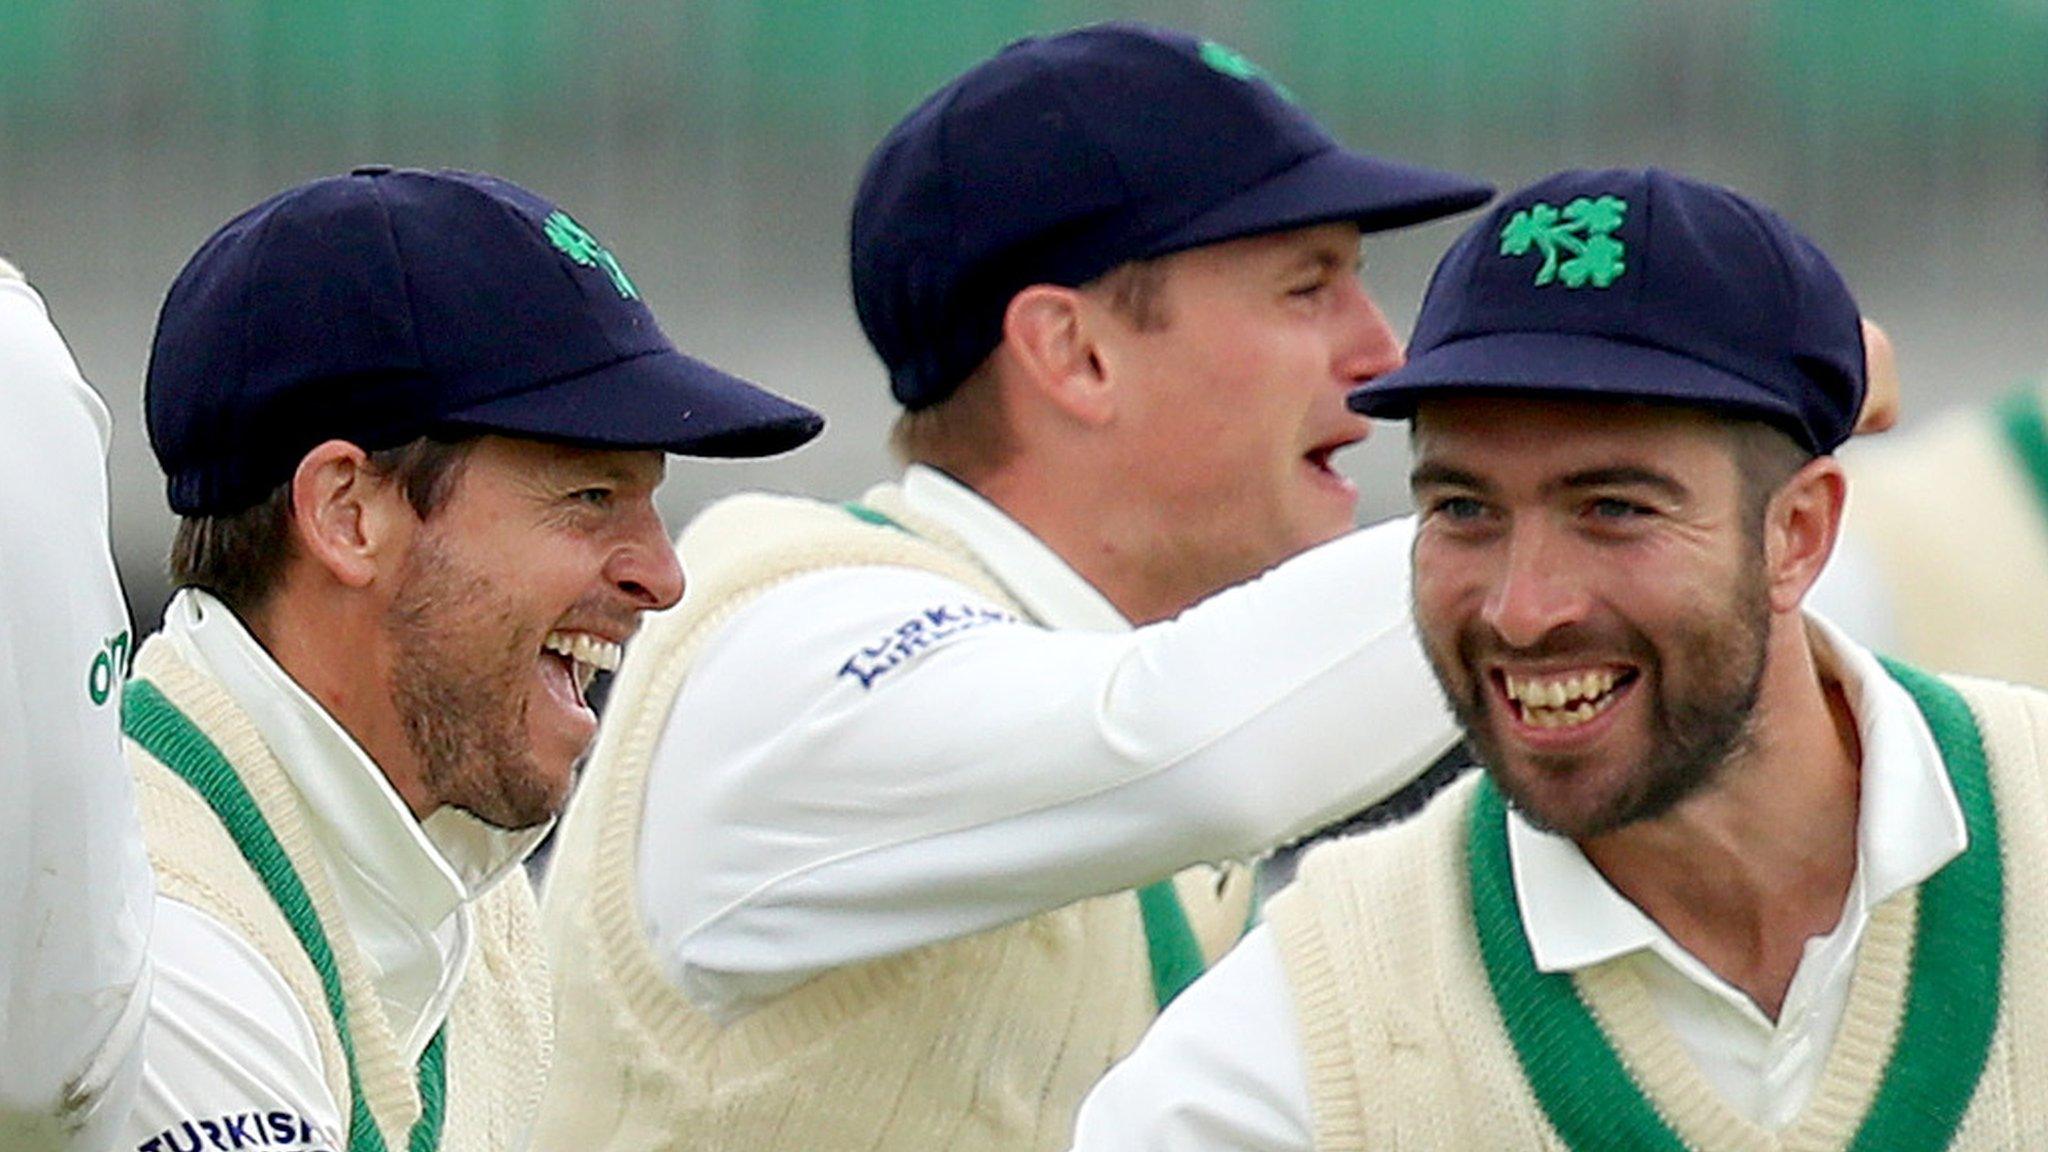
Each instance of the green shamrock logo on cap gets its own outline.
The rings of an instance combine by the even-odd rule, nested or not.
[[[1256,64],[1238,52],[1216,41],[1205,39],[1199,45],[1199,55],[1204,64],[1218,72],[1243,81],[1262,80],[1277,93],[1290,102],[1294,101],[1293,93]]]
[[[544,221],[544,233],[552,244],[573,262],[583,267],[599,267],[606,273],[623,299],[638,300],[639,293],[613,254],[596,240],[594,236],[564,212],[557,210]]]
[[[1621,226],[1628,206],[1624,200],[1608,194],[1594,199],[1576,197],[1561,209],[1541,201],[1515,213],[1501,229],[1500,253],[1504,256],[1521,256],[1536,248],[1544,258],[1533,282],[1539,287],[1561,280],[1566,288],[1592,287],[1605,290],[1626,272],[1625,244],[1611,234]],[[1560,253],[1569,255],[1560,262]]]

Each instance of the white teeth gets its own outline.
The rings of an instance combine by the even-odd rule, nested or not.
[[[573,660],[591,665],[598,670],[617,671],[622,654],[622,646],[587,633],[557,631],[549,634],[544,642],[544,648],[569,657]]]
[[[586,690],[598,671],[616,671],[621,661],[622,646],[587,633],[559,631],[548,633],[544,641],[543,649],[568,657],[572,663],[572,671],[580,692]]]

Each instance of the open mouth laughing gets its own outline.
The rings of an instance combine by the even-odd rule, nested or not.
[[[1518,674],[1495,668],[1493,675],[1496,685],[1509,702],[1515,718],[1529,727],[1548,730],[1573,729],[1586,725],[1611,709],[1640,677],[1640,672],[1625,666],[1612,665]]]
[[[622,655],[622,645],[587,632],[557,630],[549,633],[542,646],[547,659],[554,660],[562,666],[573,689],[576,703],[587,708],[586,691],[599,671],[612,672],[619,667]]]

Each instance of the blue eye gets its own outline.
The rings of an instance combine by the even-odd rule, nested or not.
[[[1591,501],[1588,506],[1588,511],[1594,518],[1610,521],[1620,521],[1653,515],[1655,510],[1646,505],[1614,497],[1603,497]]]
[[[1469,521],[1479,519],[1485,512],[1485,507],[1480,501],[1468,496],[1454,496],[1444,498],[1434,503],[1430,509],[1430,514],[1440,516],[1453,521]]]
[[[579,503],[597,507],[603,507],[609,505],[613,497],[613,493],[611,489],[599,487],[593,487],[579,490],[571,494],[571,499]]]

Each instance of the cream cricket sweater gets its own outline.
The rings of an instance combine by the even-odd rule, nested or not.
[[[944,529],[916,517],[892,485],[864,495],[862,503],[911,530],[865,521],[840,506],[772,496],[739,496],[707,510],[683,535],[690,585],[681,605],[648,620],[614,688],[601,734],[564,826],[545,894],[543,918],[556,973],[559,1057],[542,1114],[539,1146],[546,1149],[899,1150],[906,1152],[1018,1152],[1065,1148],[1084,1091],[1130,1048],[1155,1014],[1154,991],[1137,903],[1130,892],[1088,900],[969,937],[825,974],[723,1027],[696,1010],[665,976],[639,916],[635,877],[646,780],[657,739],[699,649],[732,614],[781,581],[826,567],[904,565],[937,572],[1024,616],[1011,598]],[[1190,926],[1205,941],[1216,931],[1216,909],[1189,906]],[[1242,929],[1241,905],[1228,934]]]
[[[2015,449],[2004,426],[2025,396],[2014,396],[1994,411],[1975,407],[1948,416],[1894,443],[1862,445],[1844,457],[1852,476],[1846,531],[1864,546],[1881,570],[1898,631],[1899,656],[1930,668],[2048,687],[2048,481],[2047,460],[2029,464]],[[2048,384],[2030,390],[2036,403],[2048,403]]]
[[[1503,842],[1490,864],[1483,827],[1500,824],[1498,799],[1476,779],[1463,782],[1408,825],[1315,852],[1295,885],[1267,908],[1299,1016],[1318,1150],[1493,1150],[1687,1147],[1705,1152],[1793,1152],[2048,1148],[2048,881],[2048,695],[1984,681],[1952,680],[1951,708],[1974,715],[1989,762],[1989,788],[1959,767],[1939,719],[1929,714],[1971,824],[1971,848],[1932,879],[1876,907],[1859,951],[1843,1022],[1806,1111],[1781,1132],[1764,1131],[1729,1110],[1696,1070],[1627,967],[1610,961],[1569,977],[1535,971],[1515,916]],[[1961,1114],[1952,1142],[1917,1126]],[[1979,987],[2002,967],[2002,990]],[[1560,1135],[1559,1124],[1579,1125],[1575,1142]],[[1523,963],[1503,963],[1519,940]],[[2002,865],[2003,902],[1991,899]]]
[[[318,1036],[323,1074],[345,1117],[355,1117],[347,1148],[401,1152],[413,1146],[409,1135],[424,1112],[439,1114],[444,1152],[510,1152],[532,1123],[548,1070],[551,1042],[548,984],[531,887],[518,870],[473,905],[476,949],[441,1035],[428,1049],[419,1078],[407,1063],[311,844],[300,799],[245,714],[221,686],[183,662],[168,643],[153,637],[138,654],[127,698],[128,755],[136,778],[143,828],[160,893],[206,912],[242,935],[291,988]],[[243,823],[266,826],[296,876],[330,954],[324,961],[343,1006],[347,1032],[338,1028],[329,985],[264,881],[202,793],[165,760],[223,766],[254,806]],[[181,749],[160,759],[143,746]],[[350,1050],[359,1091],[351,1088]]]

